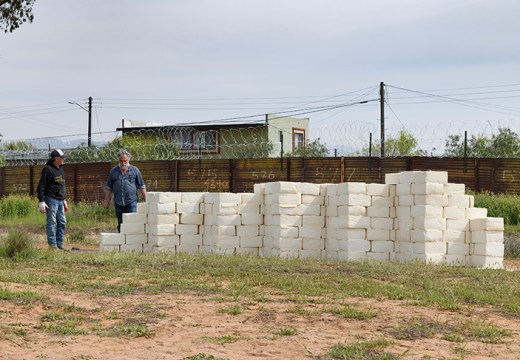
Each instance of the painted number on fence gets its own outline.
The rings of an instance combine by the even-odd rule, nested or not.
[[[264,170],[256,170],[252,172],[252,179],[255,180],[263,180],[261,181],[268,180],[274,180],[276,176],[274,172],[271,170],[268,171]]]

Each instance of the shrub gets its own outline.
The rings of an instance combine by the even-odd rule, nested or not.
[[[33,256],[35,252],[29,233],[15,229],[9,231],[9,233],[2,243],[0,252],[3,256],[11,258],[28,258]]]
[[[520,224],[520,195],[500,194],[494,194],[489,192],[475,193],[475,207],[484,208],[488,208],[488,217],[500,217],[504,218],[504,225],[516,225]]]

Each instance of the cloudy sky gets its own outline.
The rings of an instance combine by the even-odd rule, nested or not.
[[[82,1],[60,0],[35,0],[33,23],[23,25],[12,33],[0,33],[0,131],[4,141],[54,136],[62,137],[87,136],[88,122],[87,98],[93,97],[92,133],[95,140],[111,136],[124,119],[167,124],[241,118],[250,120],[267,113],[276,113],[310,118],[311,134],[333,143],[380,137],[379,83],[386,84],[385,129],[387,138],[401,129],[410,131],[428,147],[434,147],[450,134],[492,133],[500,127],[508,127],[520,133],[520,20],[520,1],[516,0],[233,0],[96,0]]]

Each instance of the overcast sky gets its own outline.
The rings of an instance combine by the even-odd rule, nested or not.
[[[60,0],[35,0],[33,23],[23,25],[12,33],[0,34],[0,131],[4,141],[52,136],[86,135],[88,127],[88,113],[76,104],[87,108],[87,97],[93,96],[92,133],[114,132],[124,119],[167,124],[216,120],[269,113],[296,114],[310,118],[311,133],[334,142],[333,136],[344,133],[346,137],[368,139],[368,132],[380,137],[379,83],[387,84],[387,104],[384,115],[387,138],[404,127],[425,142],[432,142],[466,130],[471,133],[496,131],[497,127],[509,127],[520,133],[520,20],[520,1],[516,0],[211,0],[96,0],[82,1]],[[322,106],[332,106],[328,111],[313,111]]]

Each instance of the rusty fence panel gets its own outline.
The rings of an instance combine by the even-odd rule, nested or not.
[[[340,157],[336,158],[286,158],[282,160],[274,158],[259,159],[173,160],[142,161],[133,163],[142,172],[148,191],[252,192],[254,184],[275,181],[287,181],[321,183],[359,182],[374,183],[384,183],[385,174],[415,170],[427,170],[448,171],[449,181],[453,183],[464,183],[467,189],[500,193],[513,193],[520,194],[520,159],[498,159],[409,157],[395,158]],[[74,201],[101,201],[104,197],[103,188],[110,169],[117,162],[103,162],[82,164],[65,164],[68,198]],[[22,194],[35,195],[41,171],[42,165],[0,167],[0,198],[12,194]]]

